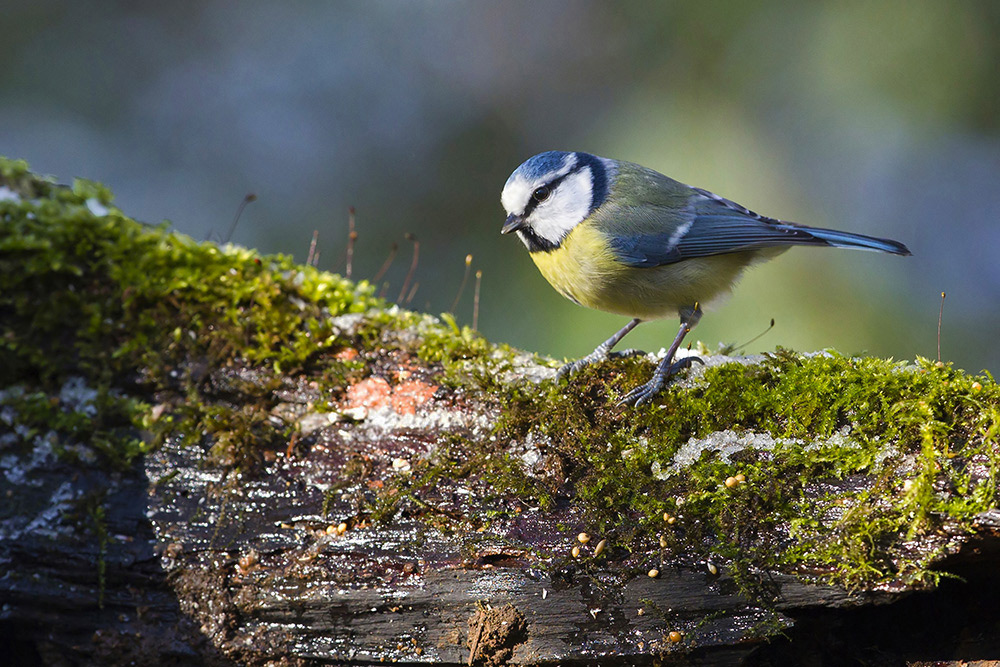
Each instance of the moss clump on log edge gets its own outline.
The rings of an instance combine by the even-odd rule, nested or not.
[[[587,369],[567,383],[552,381],[551,362],[533,361],[502,345],[496,347],[446,314],[439,319],[398,309],[375,297],[371,288],[281,257],[205,242],[131,220],[113,207],[108,189],[82,180],[67,188],[34,176],[22,161],[0,160],[0,417],[16,431],[2,446],[24,457],[47,441],[61,461],[98,462],[121,472],[170,437],[212,442],[212,464],[247,473],[259,471],[268,451],[293,452],[303,433],[301,414],[286,420],[273,418],[290,381],[308,381],[318,397],[308,413],[336,413],[357,383],[398,367],[416,367],[455,404],[475,402],[491,426],[484,432],[436,432],[430,453],[372,483],[370,466],[357,459],[342,467],[335,491],[358,488],[354,525],[393,521],[400,511],[425,518],[429,529],[485,535],[502,530],[526,510],[543,512],[571,505],[577,510],[556,526],[566,548],[543,550],[528,544],[532,562],[555,571],[570,565],[586,568],[614,562],[628,576],[644,575],[651,563],[727,570],[754,599],[767,600],[766,572],[781,571],[858,590],[932,586],[940,576],[934,566],[976,530],[976,516],[996,507],[1000,391],[989,374],[974,376],[927,359],[906,363],[825,353],[804,355],[784,350],[698,369],[641,410],[616,408],[615,399],[650,373],[648,359],[615,360]],[[428,492],[443,480],[477,478],[477,501],[442,512]],[[81,501],[81,520],[104,543],[100,493]],[[569,549],[580,531],[594,536],[574,558]]]
[[[973,532],[977,516],[996,506],[1000,391],[989,376],[976,377],[924,359],[909,364],[870,358],[848,358],[832,352],[804,356],[781,349],[753,363],[718,364],[666,391],[652,408],[624,412],[603,398],[609,368],[593,369],[564,387],[516,396],[507,403],[497,434],[506,442],[533,442],[557,461],[564,483],[549,485],[541,477],[530,487],[542,505],[552,505],[561,492],[586,506],[593,532],[615,534],[615,543],[639,551],[659,543],[666,554],[687,563],[714,558],[746,572],[777,571],[795,572],[852,588],[935,584],[934,562],[957,547],[954,536]],[[617,364],[621,377],[611,381],[622,392],[649,373],[649,361]],[[509,485],[521,484],[521,464],[508,458]]]

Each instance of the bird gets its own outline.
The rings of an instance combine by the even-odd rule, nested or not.
[[[796,245],[862,249],[904,256],[912,255],[906,246],[898,241],[793,223],[760,215],[741,205],[704,189],[689,186],[641,165],[574,151],[544,151],[524,161],[508,178],[501,192],[501,203],[507,214],[501,234],[517,233],[543,277],[563,296],[582,306],[630,317],[630,321],[587,356],[560,367],[557,378],[570,376],[588,365],[639,351],[612,352],[613,348],[640,322],[677,315],[680,319],[679,331],[649,381],[629,391],[619,404],[636,406],[651,402],[673,376],[702,359],[692,356],[673,361],[684,338],[701,319],[704,305],[728,293],[746,267],[771,258]]]

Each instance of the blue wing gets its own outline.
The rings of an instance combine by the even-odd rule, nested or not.
[[[664,210],[653,216],[662,217],[664,232],[648,233],[622,233],[612,236],[610,242],[620,260],[627,265],[638,267],[653,267],[698,257],[740,252],[748,252],[774,247],[797,245],[812,245],[856,248],[908,255],[908,249],[898,242],[845,232],[808,227],[761,216],[733,202],[701,189],[693,188],[689,206],[682,212]],[[649,230],[650,224],[636,225]]]

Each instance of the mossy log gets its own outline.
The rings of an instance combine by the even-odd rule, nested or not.
[[[0,612],[0,652],[12,664],[366,664],[384,662],[454,664],[776,664],[1000,658],[997,477],[1000,470],[1000,390],[988,374],[974,376],[926,359],[908,363],[781,350],[751,358],[701,352],[707,363],[674,382],[651,407],[620,409],[615,400],[651,371],[650,358],[616,359],[556,382],[552,362],[488,342],[446,314],[439,318],[403,311],[373,296],[372,288],[277,257],[192,239],[130,220],[114,207],[105,188],[83,181],[66,188],[32,175],[22,162],[0,160]]]

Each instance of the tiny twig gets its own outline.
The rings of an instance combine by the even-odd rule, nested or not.
[[[401,289],[399,295],[396,300],[398,303],[402,302],[405,295],[406,295],[417,266],[419,258],[419,242],[415,235],[409,232],[405,234],[405,238],[413,243],[413,256],[409,270],[405,278]]]
[[[316,251],[318,239],[318,230],[314,230],[310,244],[306,262],[306,266],[316,266],[315,262],[317,255]]]
[[[468,664],[471,667],[474,661],[485,623],[485,615],[481,609],[475,637],[470,647],[470,654]]]
[[[468,254],[465,259],[465,269],[459,290],[452,304],[449,312],[454,313],[467,283],[470,271],[472,260],[472,255]]]
[[[937,361],[941,363],[941,333],[943,314],[943,306],[946,295],[943,290],[941,293],[941,301],[939,313],[937,332]]]
[[[482,270],[477,270],[476,275],[476,281],[474,293],[473,319],[472,324],[473,330],[478,330],[478,322],[480,298],[480,291],[482,274]]]
[[[347,255],[345,277],[349,280],[352,275],[354,246],[357,237],[357,233],[355,227],[355,209],[352,205],[349,209],[349,233],[347,249]]]
[[[238,208],[228,233],[223,242],[228,243],[231,239],[235,231],[238,222],[244,210],[248,204],[256,200],[257,196],[253,193],[247,193]]]
[[[415,282],[407,297],[404,302],[405,305],[409,305],[412,301],[415,295],[420,284],[419,282]]]
[[[378,283],[388,270],[394,259],[398,251],[398,245],[396,242],[392,242],[388,256],[379,270],[372,280],[373,283]]]
[[[775,322],[774,318],[771,318],[769,326],[763,331],[755,336],[744,343],[733,348],[734,352],[742,349],[759,339],[769,332],[775,326]]]

